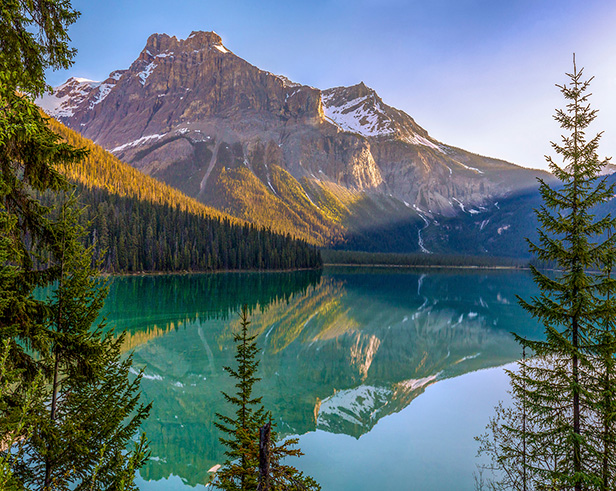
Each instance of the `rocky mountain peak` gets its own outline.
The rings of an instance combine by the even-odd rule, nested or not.
[[[222,45],[222,39],[216,32],[194,31],[185,39],[181,39],[165,34],[156,33],[151,35],[148,39],[145,47],[141,54],[140,58],[148,59],[152,57],[160,57],[161,55],[186,52],[190,53],[207,49],[215,48],[224,53],[229,51]]]
[[[379,96],[377,95],[375,90],[369,87],[362,81],[355,85],[347,87],[340,87],[337,89],[343,89],[346,96],[350,98],[357,98],[371,96],[375,97],[382,102]]]
[[[361,83],[347,87],[336,87],[323,91],[323,104],[326,116],[343,130],[360,134],[366,137],[393,137],[396,129],[388,110],[390,106],[386,106],[373,89]]]
[[[147,40],[146,45],[143,51],[148,53],[152,55],[156,55],[170,50],[173,46],[177,44],[178,40],[175,36],[172,37],[166,34],[153,33]]]
[[[209,47],[222,45],[222,38],[216,33],[212,31],[193,31],[183,43],[184,47],[188,49],[192,48],[195,49],[199,49],[199,47]]]
[[[421,145],[433,148],[439,152],[443,151],[438,142],[430,138],[426,130],[421,127],[407,114],[384,103],[375,90],[367,86],[363,81],[355,85],[331,88],[323,91],[323,104],[326,117],[344,131],[356,133],[366,137],[374,137],[383,139],[398,139],[414,145]]]

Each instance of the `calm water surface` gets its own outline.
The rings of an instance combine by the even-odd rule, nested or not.
[[[223,460],[223,449],[219,444],[215,413],[228,411],[220,391],[233,392],[233,384],[221,367],[233,364],[232,330],[238,327],[237,311],[246,303],[251,314],[251,331],[259,336],[261,381],[254,387],[275,417],[280,434],[300,436],[300,446],[306,455],[292,463],[317,479],[325,491],[362,490],[473,490],[476,447],[473,437],[482,432],[496,402],[507,397],[507,379],[501,367],[519,358],[519,349],[509,332],[539,339],[543,330],[516,305],[516,294],[528,297],[537,291],[529,275],[523,272],[330,268],[322,272],[226,274],[115,278],[104,310],[109,322],[127,333],[126,349],[134,349],[134,368],[146,368],[142,386],[145,399],[154,402],[153,412],[144,427],[151,442],[152,460],[142,471],[139,484],[142,491],[203,489],[210,476],[208,470]]]

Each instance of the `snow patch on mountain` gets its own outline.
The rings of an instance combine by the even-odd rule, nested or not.
[[[55,117],[69,117],[73,115],[77,105],[70,102],[74,102],[70,95],[66,95],[62,97],[58,97],[53,94],[45,94],[43,97],[37,100],[37,104],[50,116]]]
[[[109,151],[115,153],[125,149],[145,143],[151,140],[157,140],[163,138],[167,133],[162,134],[158,134],[148,135],[127,143],[114,148]]]
[[[144,70],[139,73],[138,72],[138,76],[142,85],[145,85],[146,80],[153,71],[157,66],[153,61],[146,66]]]
[[[422,145],[427,147],[432,148],[444,154],[445,152],[441,146],[436,144],[429,140],[419,135],[412,135],[403,139],[408,142],[415,145]],[[451,175],[451,169],[449,169],[450,173]]]
[[[409,379],[398,383],[396,387],[403,389],[408,392],[416,391],[416,390],[424,388],[436,381],[441,372],[418,379]]]
[[[459,161],[454,159],[454,162],[460,165],[465,168],[465,169],[470,170],[479,174],[484,174],[484,172],[479,169],[474,167],[468,166]]]
[[[91,109],[96,105],[103,101],[111,91],[114,86],[114,84],[104,83],[99,86],[99,91],[96,97],[93,101],[90,102],[90,104],[89,108]]]
[[[467,212],[464,205],[461,201],[454,197],[452,197],[452,200],[456,202],[458,202],[457,203],[462,211],[465,212]],[[450,202],[451,204],[451,201]]]
[[[163,377],[157,374],[149,374],[145,372],[141,372],[132,367],[128,371],[134,375],[141,375],[143,379],[149,380],[162,381]]]
[[[511,226],[508,224],[498,228],[497,231],[498,235],[502,235],[505,231],[509,230]]]

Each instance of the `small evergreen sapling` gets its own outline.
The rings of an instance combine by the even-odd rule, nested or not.
[[[259,362],[255,358],[259,350],[256,344],[256,335],[250,335],[248,331],[249,322],[246,305],[240,313],[240,331],[234,334],[236,352],[237,370],[230,367],[223,367],[236,381],[237,392],[231,395],[223,392],[223,396],[235,409],[234,417],[218,414],[219,421],[215,424],[226,436],[221,437],[220,441],[226,448],[227,460],[217,472],[213,481],[215,486],[228,491],[285,490],[319,490],[320,486],[310,477],[306,476],[295,468],[282,462],[286,457],[302,455],[301,450],[293,447],[298,443],[298,439],[287,439],[280,443],[276,434],[272,429],[269,440],[269,475],[259,474],[260,452],[259,448],[261,429],[268,424],[273,426],[271,416],[262,405],[262,398],[253,396],[253,385],[260,380],[256,375]]]

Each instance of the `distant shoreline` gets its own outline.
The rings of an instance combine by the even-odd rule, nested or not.
[[[371,268],[369,267],[389,268],[434,269],[479,269],[502,270],[529,270],[528,266],[502,266],[496,265],[492,266],[486,265],[439,265],[435,264],[429,265],[392,264],[375,264],[331,263],[324,263],[323,267],[364,267]]]
[[[324,265],[372,266],[376,267],[413,268],[432,268],[475,269],[529,269],[529,259],[517,257],[479,256],[455,254],[394,253],[387,253],[322,249],[321,254]]]

